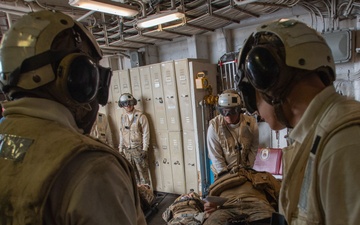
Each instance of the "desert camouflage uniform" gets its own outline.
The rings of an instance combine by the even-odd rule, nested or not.
[[[166,221],[168,225],[201,225],[203,221],[204,216],[204,212],[203,203],[198,194],[194,192],[190,192],[189,194],[184,194],[180,196],[166,209],[162,215],[162,218]]]
[[[238,172],[226,174],[216,180],[210,187],[209,196],[220,196],[228,199],[221,207],[210,215],[204,223],[204,225],[225,225],[228,220],[241,216],[247,215],[246,221],[251,222],[271,218],[272,213],[277,210],[277,204],[280,188],[280,182],[273,177],[270,173],[264,172],[259,172],[249,169],[241,168]]]
[[[121,117],[120,140],[120,152],[124,154],[127,159],[131,164],[134,168],[137,181],[138,184],[146,184],[150,185],[150,181],[148,159],[148,152],[150,136],[149,128],[149,124],[146,116],[140,111],[134,108],[134,111],[130,113],[124,113]]]

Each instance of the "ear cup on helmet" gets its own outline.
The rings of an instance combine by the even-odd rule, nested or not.
[[[279,57],[272,49],[267,46],[256,46],[249,52],[245,62],[245,71],[249,80],[254,86],[254,87],[260,91],[266,92],[268,90],[273,88],[276,83],[277,85],[279,78],[282,65],[283,64]]]
[[[63,91],[72,99],[79,103],[87,103],[93,100],[97,94],[99,86],[99,72],[97,64],[88,56],[84,54],[80,53],[74,53],[66,56],[62,59],[58,67],[57,72],[58,77],[57,80],[57,86],[59,86],[61,91]]]
[[[241,97],[244,103],[246,110],[251,114],[255,113],[257,111],[256,94],[254,87],[248,82],[243,81],[239,83],[239,88],[241,91]]]

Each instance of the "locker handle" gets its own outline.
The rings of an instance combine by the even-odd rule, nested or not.
[[[174,165],[180,165],[180,163],[181,162],[178,161],[174,162]]]
[[[167,160],[165,157],[163,160],[164,165],[165,163],[166,165]]]
[[[195,165],[194,163],[188,163],[188,165],[192,166],[196,166]]]
[[[174,98],[174,96],[167,96],[167,98]]]
[[[151,98],[147,98],[144,100],[149,101],[151,100]]]
[[[182,94],[184,95],[181,95],[181,97],[188,97],[190,95],[186,94]]]
[[[159,162],[157,160],[155,163],[156,166],[159,166]]]
[[[156,98],[154,99],[159,100],[159,103],[163,103],[163,99],[160,97],[161,98]]]

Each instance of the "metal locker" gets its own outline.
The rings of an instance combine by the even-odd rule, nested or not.
[[[111,79],[111,91],[113,100],[112,101],[113,105],[112,109],[113,113],[109,114],[114,118],[115,122],[115,128],[119,133],[120,125],[121,115],[123,111],[118,105],[119,99],[122,93],[121,88],[120,82],[119,71],[113,71],[113,75]],[[117,137],[116,137],[117,139],[119,138]]]
[[[191,98],[191,90],[195,87],[191,87],[192,83],[190,79],[189,63],[188,59],[183,59],[181,60],[177,60],[174,62],[176,75],[178,95],[179,101],[179,106],[181,119],[181,125],[183,130],[194,130],[193,112],[192,107],[193,109]]]
[[[161,165],[162,176],[163,190],[165,192],[173,193],[174,192],[173,179],[172,169],[171,158],[171,154],[169,144],[169,140],[168,133],[165,129],[165,131],[157,131],[157,140],[158,146],[160,150],[162,158]]]
[[[161,63],[161,68],[162,78],[163,84],[164,98],[166,109],[167,129],[170,131],[180,131],[181,129],[180,117],[178,99],[177,88],[176,83],[174,63],[173,61],[169,61],[167,62]]]
[[[150,127],[154,128],[154,122],[155,118],[154,109],[154,101],[152,89],[152,82],[150,72],[150,67],[148,66],[144,66],[139,68],[140,80],[142,95],[142,99],[143,111],[148,117],[149,122],[152,126]]]
[[[154,190],[159,191],[163,191],[161,168],[162,155],[160,150],[157,146],[157,139],[154,124],[155,117],[153,96],[152,89],[152,85],[150,73],[150,66],[139,67],[139,74],[142,94],[143,106],[143,112],[147,117],[149,122],[150,132],[150,136],[149,157],[149,166],[151,177],[152,186]]]
[[[163,164],[162,162],[163,158],[162,154],[161,143],[159,143],[157,138],[151,138],[151,146],[153,154],[149,154],[149,165],[153,190],[157,191],[164,192],[164,188],[163,181],[164,177],[163,176]],[[150,134],[155,137],[157,134],[155,133]]]
[[[194,131],[183,131],[183,139],[184,153],[183,151],[184,157],[184,167],[186,176],[185,180],[186,184],[186,193],[190,191],[192,188],[195,192],[199,193],[199,173],[197,163],[197,156],[195,136]]]
[[[173,193],[180,194],[182,194],[187,193],[185,187],[185,176],[183,148],[182,137],[182,133],[179,131],[170,131],[169,134],[169,141],[171,156],[171,162],[173,178],[173,183],[174,189]]]
[[[113,71],[113,74],[111,78],[111,84],[110,82],[112,97],[112,102],[117,105],[118,105],[118,101],[121,95],[121,91],[119,77],[119,71]]]
[[[154,101],[154,112],[156,113],[154,126],[155,124],[155,129],[160,130],[167,130],[167,126],[166,111],[164,100],[163,87],[161,71],[161,67],[160,63],[158,64],[154,64],[150,66],[150,72],[152,84],[152,88]]]
[[[121,89],[121,94],[126,93],[132,93],[131,86],[131,84],[129,70],[120,70],[119,73],[119,81]]]
[[[141,111],[143,111],[143,103],[142,96],[141,83],[139,71],[139,68],[131,68],[129,72],[130,76],[130,80],[132,93],[133,97],[137,100],[137,105],[134,107],[137,109]]]

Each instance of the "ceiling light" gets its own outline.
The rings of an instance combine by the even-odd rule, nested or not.
[[[254,3],[264,3],[269,1],[267,0],[236,0],[234,1],[236,5],[242,5]]]
[[[117,2],[115,2],[108,0],[69,0],[69,4],[72,6],[83,8],[85,9],[97,11],[121,16],[130,17],[136,16],[139,12],[137,8],[129,5]]]
[[[140,28],[146,28],[159,25],[159,24],[163,24],[169,22],[177,20],[182,19],[185,17],[185,14],[176,10],[171,10],[173,11],[161,12],[159,13],[148,17],[138,21],[136,25]]]

